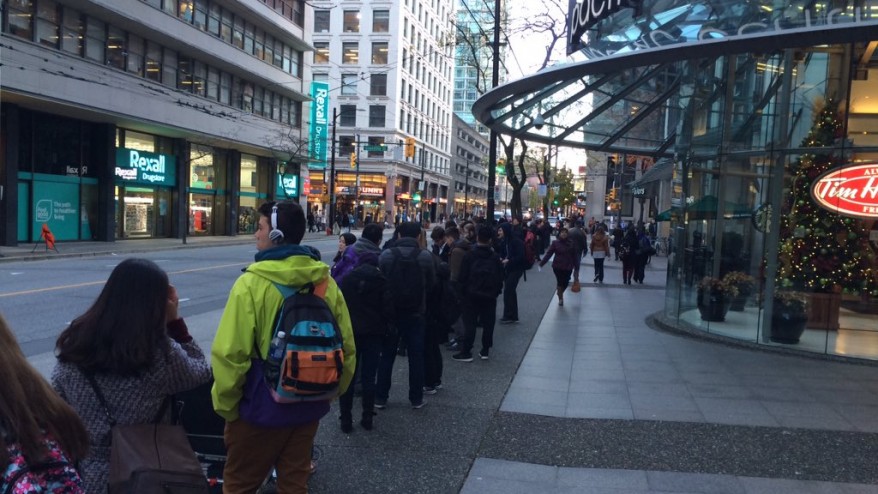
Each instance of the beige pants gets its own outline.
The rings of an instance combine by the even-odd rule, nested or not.
[[[303,494],[308,492],[307,482],[309,478],[312,449],[319,421],[296,427],[278,429],[257,427],[240,419],[233,422],[227,422],[224,437],[227,450],[227,459],[223,475],[223,494],[252,494],[258,489],[273,467],[277,470],[278,482],[277,489],[278,494]]]

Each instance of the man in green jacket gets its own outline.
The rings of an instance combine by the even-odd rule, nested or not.
[[[356,364],[356,352],[349,313],[341,293],[316,249],[300,245],[307,225],[302,207],[293,202],[265,203],[259,209],[260,216],[256,233],[256,262],[247,267],[232,288],[212,346],[211,361],[215,381],[212,391],[214,410],[227,421],[224,438],[228,452],[224,473],[224,493],[254,493],[272,468],[277,468],[279,492],[307,492],[311,452],[319,421],[330,409],[329,400],[277,404],[256,391],[262,378],[254,364],[266,358],[273,334],[275,318],[285,299],[274,284],[297,287],[313,283],[319,292],[325,290],[324,299],[336,319],[343,341],[343,369],[338,394],[344,393],[350,383]]]

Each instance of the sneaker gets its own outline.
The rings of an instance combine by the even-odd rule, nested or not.
[[[501,319],[500,322],[502,324],[513,324],[518,322],[518,319]]]
[[[425,400],[422,400],[422,401],[416,404],[412,404],[412,409],[420,409],[424,407],[427,403]]]
[[[385,409],[387,406],[387,401],[385,400],[376,399],[374,404],[374,408],[377,409]]]
[[[485,349],[483,349],[479,351],[479,355],[481,360],[488,360],[489,358],[489,350]]]
[[[452,358],[453,360],[461,362],[471,362],[473,361],[473,357],[471,353],[469,352],[460,352],[458,353],[453,355]]]
[[[421,389],[423,389],[423,394],[428,395],[433,395],[437,394],[438,391],[436,387],[430,386],[425,386]]]

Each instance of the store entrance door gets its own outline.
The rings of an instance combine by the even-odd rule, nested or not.
[[[169,237],[171,224],[170,197],[170,188],[116,187],[117,205],[117,225],[116,232],[117,238],[140,238]]]

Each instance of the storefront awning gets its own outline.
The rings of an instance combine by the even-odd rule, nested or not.
[[[717,197],[712,195],[707,195],[690,204],[686,209],[690,219],[717,219],[718,207],[719,202]],[[748,206],[727,201],[724,201],[723,217],[727,219],[751,217],[751,211]]]

